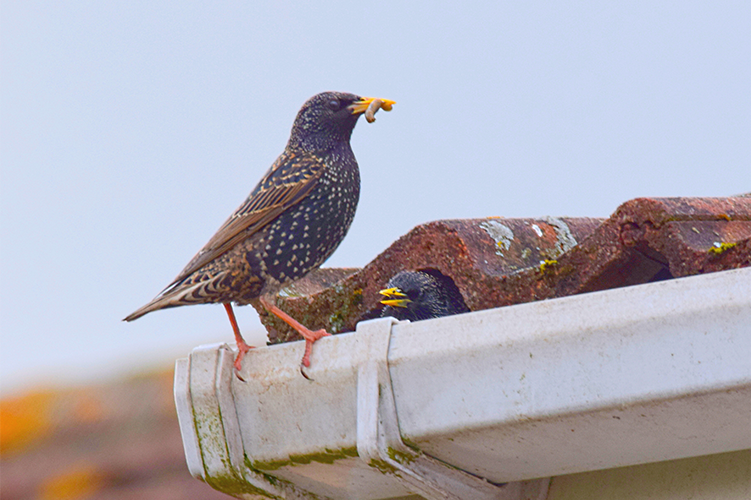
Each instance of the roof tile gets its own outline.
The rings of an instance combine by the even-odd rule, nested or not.
[[[751,265],[751,196],[721,198],[640,198],[623,203],[608,220],[589,218],[569,218],[509,219],[497,217],[432,222],[418,226],[400,238],[362,269],[320,269],[284,290],[277,300],[279,306],[311,329],[325,328],[333,333],[355,330],[356,322],[380,315],[379,290],[384,288],[390,277],[402,270],[434,269],[451,278],[460,290],[468,307],[473,311],[747,266]],[[259,311],[272,343],[299,340],[298,334],[264,311]]]

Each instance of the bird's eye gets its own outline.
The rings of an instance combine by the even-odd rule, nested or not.
[[[337,111],[340,107],[340,101],[337,99],[331,99],[328,103],[329,108],[332,110]]]

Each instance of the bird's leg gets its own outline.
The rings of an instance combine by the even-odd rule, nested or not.
[[[302,365],[306,367],[310,367],[310,357],[313,343],[323,337],[332,335],[323,329],[312,331],[294,319],[275,305],[270,303],[264,298],[260,296],[260,302],[267,311],[278,317],[303,336],[306,342],[305,351],[302,361]]]
[[[239,373],[242,367],[242,360],[247,352],[254,347],[247,345],[240,332],[235,316],[231,303],[223,303],[224,306],[227,313],[234,332],[237,346],[239,352],[234,362],[234,366],[237,376],[242,380],[243,380]]]

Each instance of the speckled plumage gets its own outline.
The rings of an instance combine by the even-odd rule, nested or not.
[[[262,297],[274,294],[287,283],[300,278],[323,263],[339,245],[350,227],[359,198],[360,184],[359,169],[349,142],[351,134],[359,117],[373,100],[346,93],[324,92],[309,99],[299,111],[294,123],[287,146],[248,197],[167,288],[150,302],[127,317],[125,321],[131,321],[155,310],[185,305],[209,303],[248,304]]]
[[[417,321],[464,313],[469,311],[458,289],[450,279],[441,275],[435,276],[426,272],[418,271],[402,271],[391,278],[388,283],[388,289],[380,292],[388,297],[396,296],[400,298],[391,301],[399,304],[399,306],[386,305],[381,313],[382,317],[393,317],[400,320]]]

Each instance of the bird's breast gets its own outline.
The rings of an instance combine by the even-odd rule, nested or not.
[[[301,202],[287,210],[271,223],[260,243],[257,256],[260,260],[267,279],[272,282],[284,283],[300,278],[312,270],[318,268],[334,251],[344,238],[353,220],[359,198],[360,180],[356,162],[332,158],[327,161],[327,167],[316,185]]]

